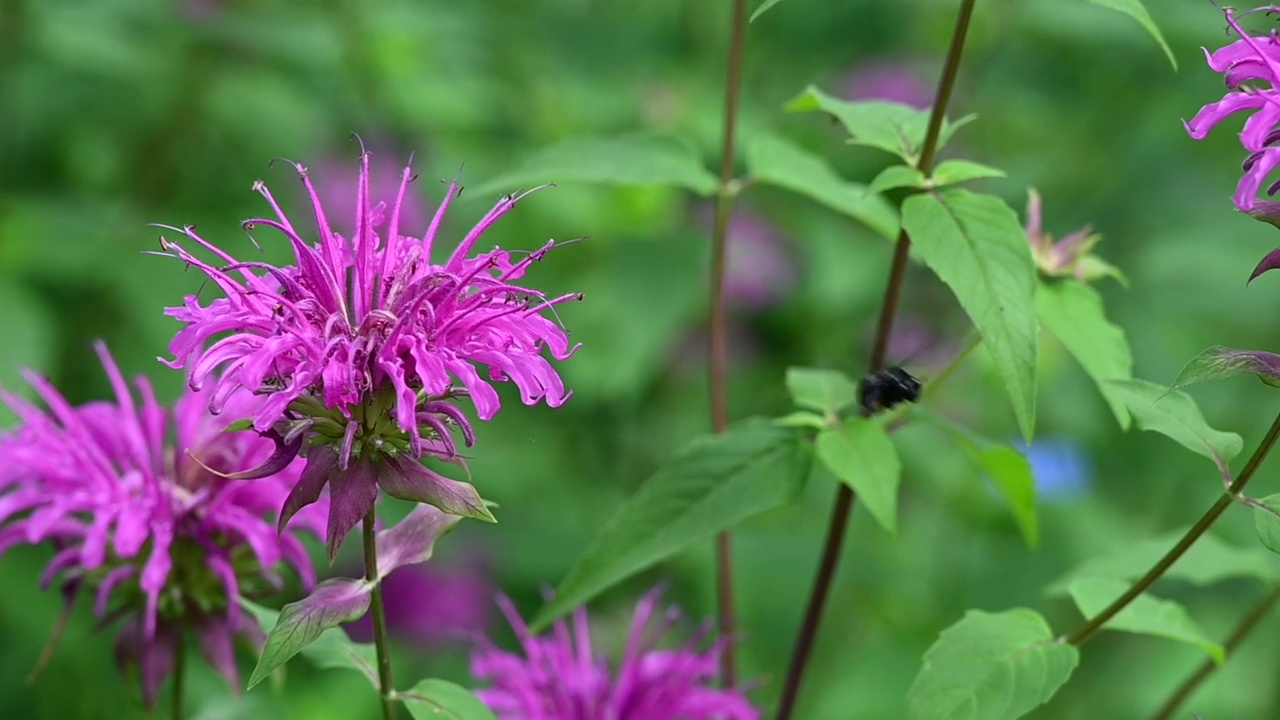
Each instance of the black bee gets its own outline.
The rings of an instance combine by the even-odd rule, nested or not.
[[[922,383],[900,367],[887,367],[877,373],[865,376],[859,383],[859,395],[860,405],[865,415],[870,415],[881,410],[889,409],[903,402],[918,402],[922,392]]]

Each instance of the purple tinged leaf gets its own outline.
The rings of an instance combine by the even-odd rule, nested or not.
[[[1280,387],[1280,354],[1262,351],[1241,350],[1220,346],[1213,346],[1203,351],[1186,363],[1170,390],[1197,383],[1216,381],[1242,374],[1253,374],[1270,386]]]
[[[308,597],[283,607],[274,627],[269,632],[265,646],[248,683],[248,688],[252,688],[321,635],[324,631],[361,617],[369,609],[371,588],[365,581],[348,578],[334,578],[319,584]]]
[[[338,464],[338,454],[330,445],[320,445],[310,449],[306,458],[307,462],[299,480],[285,499],[278,522],[277,533],[282,533],[290,519],[302,508],[317,501],[324,487],[330,480]]]
[[[377,462],[366,457],[355,458],[349,470],[333,472],[330,477],[330,510],[325,543],[331,565],[348,532],[372,510],[377,499],[378,485],[377,479],[381,469]]]
[[[412,458],[402,455],[391,458],[378,469],[377,482],[387,494],[400,499],[432,505],[449,514],[492,522],[496,520],[471,484],[446,478],[428,469]]]
[[[1255,268],[1248,279],[1247,284],[1251,282],[1262,274],[1270,270],[1280,267],[1280,247],[1266,255]]]
[[[448,532],[462,519],[458,516],[447,514],[430,505],[423,504],[418,506],[394,527],[379,532],[377,540],[377,564],[379,580],[403,566],[425,562],[431,558],[435,541]]]
[[[287,467],[297,456],[302,446],[304,439],[301,435],[288,441],[272,429],[261,434],[275,443],[276,449],[270,457],[257,467],[248,470],[232,473],[220,473],[204,465],[192,455],[192,459],[201,464],[207,470],[227,479],[238,480],[258,479],[268,477],[279,473]]]

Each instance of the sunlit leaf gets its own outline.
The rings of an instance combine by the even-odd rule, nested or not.
[[[414,720],[496,720],[495,714],[471,692],[460,686],[447,681],[436,679],[428,679],[417,682],[409,691],[396,693],[396,698],[403,702]]]
[[[952,291],[980,333],[1004,383],[1023,437],[1029,442],[1032,436],[1035,418],[1038,327],[1035,311],[1035,267],[1025,234],[1014,212],[1000,198],[953,189],[911,196],[903,205],[903,225],[927,265]]]
[[[1079,661],[1079,650],[1055,638],[1046,620],[1032,610],[1019,608],[997,613],[969,610],[959,622],[946,629],[925,654],[923,667],[907,693],[907,720],[1014,720],[1046,702],[1068,679]]]
[[[941,187],[977,179],[1006,177],[1004,171],[980,163],[959,159],[941,161],[934,170],[930,179],[933,187]]]
[[[1219,664],[1225,660],[1225,652],[1221,645],[1207,638],[1179,603],[1141,594],[1104,625],[1102,629],[1158,636],[1194,645],[1202,649]],[[1101,577],[1080,577],[1070,584],[1069,593],[1084,616],[1089,619],[1097,615],[1128,590],[1130,584],[1126,581]]]
[[[832,473],[856,492],[862,504],[885,530],[891,533],[896,532],[897,491],[901,476],[902,465],[883,425],[865,418],[856,417],[847,420],[842,428],[829,428],[819,433],[816,442],[817,456]]]
[[[1070,279],[1040,280],[1037,286],[1036,299],[1037,312],[1041,323],[1052,333],[1081,365],[1107,401],[1121,427],[1127,429],[1132,421],[1123,398],[1104,381],[1132,379],[1133,361],[1123,329],[1107,320],[1100,295],[1086,284]]]

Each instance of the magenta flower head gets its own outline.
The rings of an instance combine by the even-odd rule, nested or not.
[[[250,619],[242,620],[237,598],[281,589],[280,566],[292,567],[308,587],[315,581],[306,550],[293,531],[278,535],[271,518],[301,474],[302,462],[291,463],[272,475],[252,482],[227,480],[219,474],[269,458],[274,446],[253,432],[222,432],[222,424],[209,416],[207,393],[187,392],[171,409],[158,405],[145,378],[136,379],[137,401],[103,344],[95,346],[116,395],[114,402],[92,402],[75,408],[42,377],[28,372],[26,378],[48,408],[47,412],[14,395],[0,391],[0,398],[19,416],[20,426],[0,437],[0,554],[16,545],[50,542],[57,550],[41,580],[46,587],[61,575],[67,594],[93,593],[95,615],[125,622],[117,648],[122,662],[139,667],[144,700],[150,705],[170,669],[183,629],[194,629],[205,657],[235,687],[239,686],[232,646],[233,636],[257,630]],[[298,515],[293,527],[309,529],[318,537],[325,523],[322,504]],[[250,394],[236,391],[224,399],[228,410],[245,409]]]
[[[1223,8],[1230,31],[1238,38],[1212,53],[1204,49],[1209,68],[1223,75],[1227,91],[1220,101],[1205,105],[1191,120],[1183,124],[1193,139],[1203,139],[1214,126],[1229,116],[1242,111],[1251,113],[1239,135],[1242,144],[1249,154],[1243,164],[1244,175],[1238,184],[1233,200],[1238,209],[1266,222],[1280,222],[1280,214],[1275,203],[1257,200],[1258,191],[1280,162],[1280,132],[1276,129],[1280,118],[1280,39],[1275,30],[1265,34],[1251,34],[1240,27],[1233,8]],[[1280,187],[1280,183],[1273,183],[1267,187],[1267,195],[1274,195]],[[1254,11],[1277,12],[1276,6],[1265,6]]]
[[[423,235],[407,236],[401,223],[406,191],[414,177],[406,166],[391,206],[369,197],[369,153],[362,153],[359,181],[355,189],[356,225],[346,236],[332,228],[304,166],[294,164],[311,199],[316,241],[308,241],[260,181],[254,185],[276,216],[245,221],[246,230],[261,225],[281,233],[293,248],[296,264],[284,267],[238,261],[187,227],[179,232],[215,256],[221,265],[200,260],[181,246],[162,238],[163,249],[206,273],[226,295],[203,306],[194,294],[166,312],[186,325],[171,342],[172,367],[190,366],[193,389],[212,381],[211,411],[221,415],[226,397],[244,388],[263,399],[251,415],[252,427],[278,441],[281,450],[266,467],[236,475],[243,478],[269,471],[304,449],[308,465],[281,512],[281,526],[300,508],[314,501],[327,484],[331,500],[327,542],[331,561],[349,530],[373,509],[379,489],[394,497],[435,506],[448,514],[494,520],[472,485],[443,477],[418,462],[423,455],[461,463],[451,432],[457,428],[469,447],[475,440],[470,424],[454,401],[469,396],[480,419],[492,419],[500,403],[491,381],[513,381],[526,404],[561,405],[570,395],[543,352],[563,361],[576,350],[552,315],[555,305],[582,297],[576,293],[549,298],[537,289],[516,284],[528,268],[558,244],[554,240],[519,259],[500,248],[472,255],[484,232],[526,195],[506,195],[459,241],[441,265],[430,260],[448,205],[461,189],[452,182]]]
[[[556,623],[549,637],[533,637],[508,598],[499,597],[499,604],[520,639],[524,656],[502,651],[485,639],[472,657],[472,673],[479,679],[492,681],[492,685],[476,694],[502,720],[747,720],[760,718],[739,689],[714,687],[723,640],[701,650],[697,637],[679,648],[659,649],[657,644],[679,617],[672,608],[655,628],[650,626],[661,596],[660,588],[647,593],[638,604],[623,655],[615,671],[593,651],[585,609],[579,608],[572,615],[572,629],[564,620]]]

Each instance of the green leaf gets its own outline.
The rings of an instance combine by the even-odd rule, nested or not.
[[[1122,329],[1107,320],[1101,298],[1095,290],[1084,283],[1065,278],[1054,280],[1041,280],[1037,285],[1036,306],[1040,321],[1080,364],[1097,385],[1100,392],[1107,401],[1120,426],[1127,430],[1132,422],[1123,398],[1104,381],[1132,379],[1133,362],[1131,352]]]
[[[882,527],[891,534],[896,532],[897,489],[900,482],[902,467],[893,444],[882,425],[866,418],[857,417],[847,420],[842,428],[828,428],[819,434],[816,441],[817,456],[829,470],[856,492],[865,507]]]
[[[754,515],[792,501],[802,489],[810,471],[811,451],[796,431],[767,423],[753,422],[698,440],[652,477],[613,515],[557,588],[553,600],[541,609],[530,625],[534,631],[615,584],[692,545],[708,539]]]
[[[1130,16],[1142,26],[1156,41],[1165,53],[1174,69],[1178,67],[1176,59],[1169,46],[1145,7],[1140,0],[1089,0],[1094,4],[1113,9]]]
[[[882,193],[888,190],[900,188],[923,188],[926,184],[926,180],[922,172],[915,168],[905,165],[892,165],[881,171],[866,188],[866,193]]]
[[[1185,609],[1178,603],[1153,597],[1144,593],[1136,598],[1103,626],[1103,630],[1113,630],[1158,636],[1194,645],[1202,649],[1220,665],[1225,659],[1225,652],[1221,645],[1208,639],[1190,617]],[[1072,582],[1069,592],[1082,614],[1087,618],[1095,617],[1131,587],[1128,582],[1112,578],[1096,577],[1081,577]]]
[[[408,691],[396,693],[396,698],[403,702],[414,720],[496,720],[495,714],[471,692],[460,686],[447,681],[436,679],[425,679],[417,683]]]
[[[1169,437],[1190,450],[1213,460],[1224,479],[1231,476],[1226,463],[1243,449],[1242,437],[1234,433],[1218,431],[1208,426],[1193,399],[1181,391],[1167,390],[1159,385],[1142,380],[1129,380],[1109,380],[1104,382],[1126,405],[1133,416],[1139,429],[1157,432]]]
[[[826,418],[822,415],[809,411],[796,411],[772,420],[775,424],[785,427],[795,427],[819,429],[825,428],[827,424]]]
[[[1079,661],[1078,649],[1055,638],[1046,620],[1031,609],[1019,608],[997,613],[970,610],[959,622],[945,630],[925,654],[923,667],[907,693],[907,720],[1011,720],[1020,717],[1046,702],[1066,682]]]
[[[1014,213],[1000,198],[975,194],[960,188],[912,196],[903,204],[903,225],[927,265],[948,285],[977,328],[1003,380],[1023,437],[1029,442],[1034,432],[1038,326],[1035,313],[1035,266],[1025,234]]]
[[[749,23],[753,22],[764,13],[782,1],[783,0],[764,0],[751,15],[748,21]]]
[[[303,649],[300,653],[320,669],[349,669],[358,671],[365,676],[374,688],[378,688],[378,680],[376,672],[376,648],[371,644],[353,642],[345,632],[337,628],[323,631],[317,639]],[[258,605],[242,598],[239,604],[255,618],[265,633],[276,625],[280,613]]]
[[[885,101],[847,101],[825,94],[814,86],[810,86],[787,104],[785,109],[791,112],[821,111],[835,116],[851,135],[850,143],[878,148],[897,155],[910,165],[917,164],[927,128],[930,111]],[[956,129],[971,120],[971,115],[952,124],[944,119],[937,145],[940,151]]]
[[[511,172],[468,189],[472,194],[485,195],[508,192],[524,187],[549,183],[580,182],[623,185],[636,184],[661,184],[681,187],[702,195],[713,195],[718,183],[716,177],[704,167],[696,150],[690,145],[676,138],[652,134],[637,134],[613,138],[582,138],[567,140],[536,153]]]
[[[942,161],[934,170],[930,179],[933,187],[940,187],[976,179],[1006,177],[1004,171],[986,165],[966,160],[955,159]]]
[[[1280,494],[1263,497],[1262,499],[1255,501],[1264,507],[1254,507],[1256,531],[1262,545],[1272,552],[1280,553]]]
[[[304,648],[317,640],[324,631],[335,628],[342,623],[353,621],[364,615],[370,604],[370,588],[365,582],[347,578],[334,578],[318,584],[307,597],[283,607],[275,624],[268,633],[266,643],[246,687],[251,689]]]
[[[1200,587],[1207,587],[1228,579],[1256,579],[1266,583],[1276,578],[1269,553],[1258,547],[1243,547],[1226,543],[1213,535],[1204,535],[1197,540],[1178,561],[1165,572],[1162,578],[1190,583]],[[1104,577],[1129,582],[1139,579],[1166,554],[1185,534],[1186,530],[1178,530],[1152,540],[1124,544],[1121,550],[1108,555],[1092,559],[1053,583],[1046,590],[1046,594],[1055,595],[1066,593],[1074,580],[1083,577]]]
[[[1203,351],[1187,362],[1171,386],[1175,389],[1198,383],[1217,381],[1243,374],[1253,374],[1265,383],[1275,387],[1280,387],[1280,355],[1268,352],[1243,350],[1219,346],[1213,346]]]
[[[799,407],[816,411],[832,417],[847,406],[857,401],[859,386],[842,373],[832,370],[796,367],[787,368],[785,384],[794,403]]]
[[[751,176],[755,181],[780,187],[809,197],[836,211],[858,220],[877,233],[890,238],[896,235],[899,225],[896,210],[881,196],[868,193],[864,185],[847,181],[835,173],[824,160],[776,136],[763,135],[755,138],[746,150],[746,160]]]

